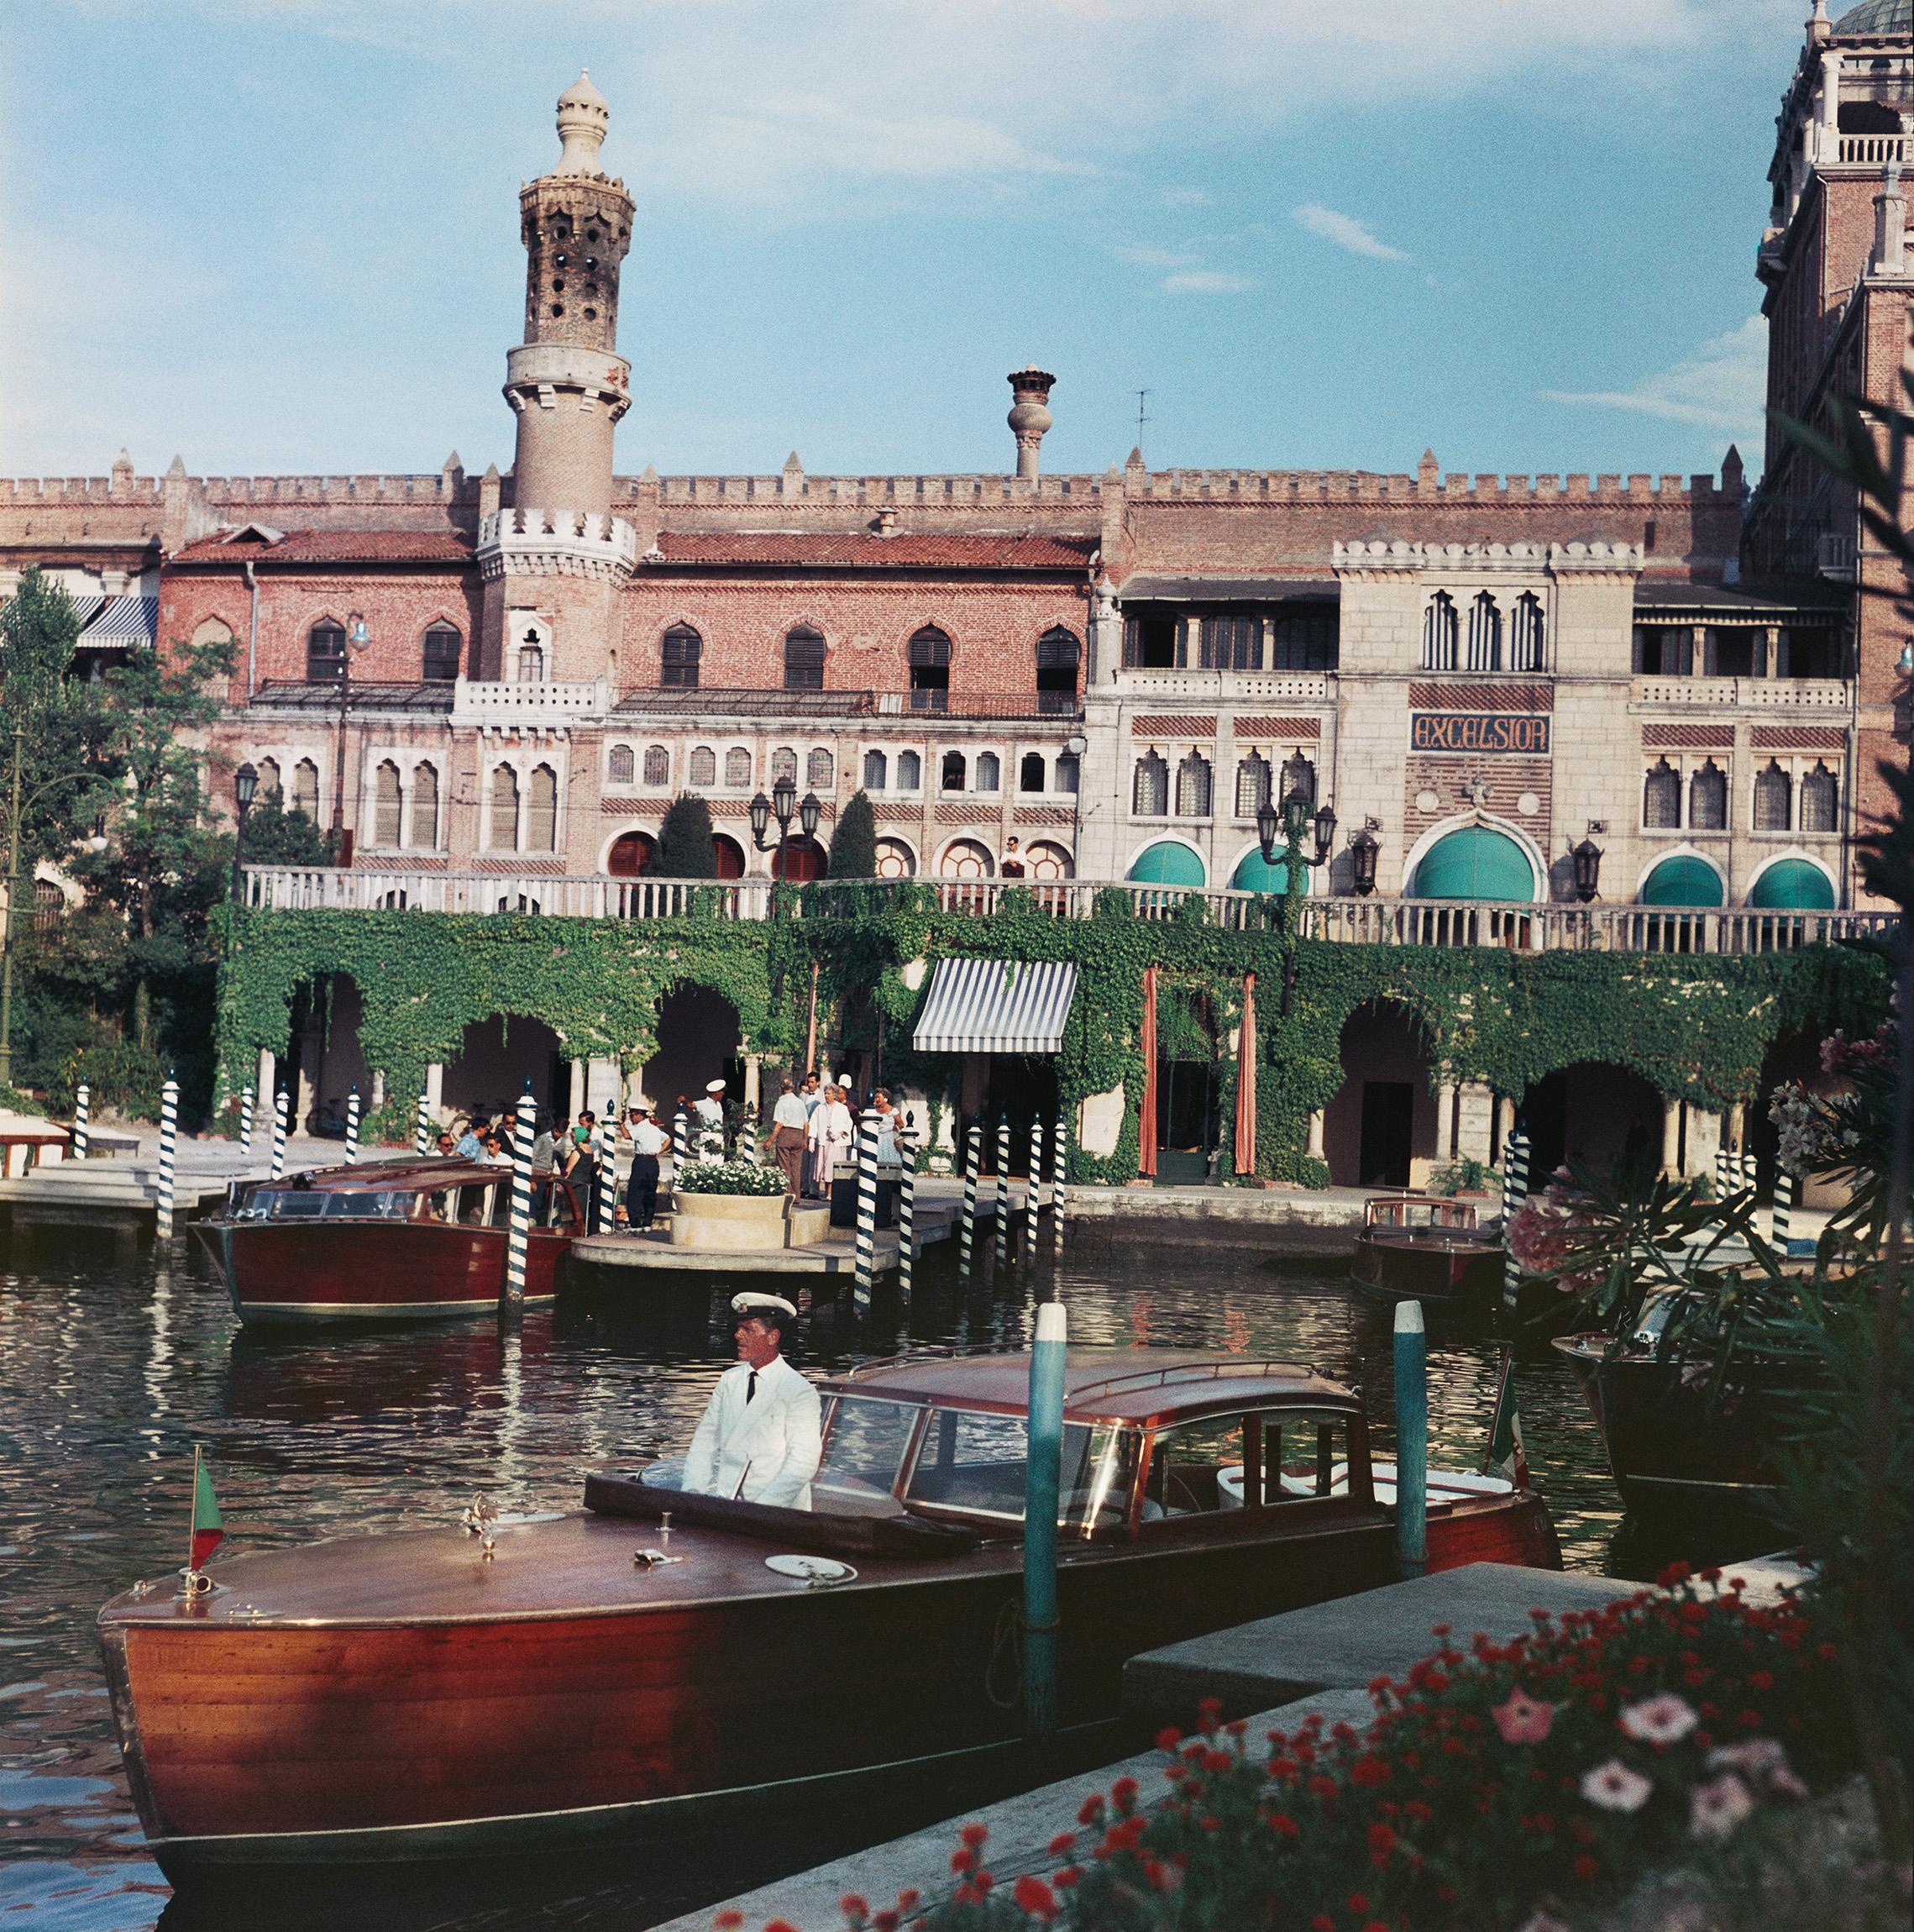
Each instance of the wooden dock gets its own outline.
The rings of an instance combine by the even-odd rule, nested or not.
[[[601,1235],[575,1241],[569,1252],[571,1262],[600,1268],[691,1274],[749,1274],[851,1277],[855,1272],[854,1229],[827,1227],[821,1238],[783,1249],[730,1250],[671,1245],[667,1228],[658,1227],[642,1233]],[[959,1210],[954,1202],[926,1202],[920,1197],[915,1216],[915,1252],[920,1256],[928,1246],[955,1237]],[[894,1228],[875,1235],[875,1270],[879,1275],[897,1268],[899,1243]],[[979,1226],[988,1221],[980,1202]]]

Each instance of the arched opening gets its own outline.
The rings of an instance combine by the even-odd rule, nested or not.
[[[501,764],[496,768],[491,778],[487,844],[494,851],[512,851],[517,848],[519,788],[517,774],[511,766]]]
[[[654,869],[657,852],[656,840],[650,835],[638,830],[621,833],[612,843],[607,857],[606,869],[609,875],[617,878],[634,878],[644,875]]]
[[[1429,899],[1532,901],[1535,895],[1535,873],[1529,858],[1515,839],[1487,826],[1473,826],[1454,832],[1439,839],[1423,856],[1416,868],[1409,896]]]
[[[866,751],[863,759],[863,788],[868,791],[880,792],[887,789],[889,764],[886,753],[879,748]]]
[[[934,626],[926,626],[913,635],[907,644],[907,662],[910,694],[910,707],[913,711],[941,712],[947,709],[952,643],[947,634]]]
[[[915,869],[915,859],[910,847],[902,841],[893,837],[878,839],[875,846],[877,876],[883,879],[900,879],[913,876]]]
[[[1168,767],[1162,757],[1152,749],[1134,764],[1132,788],[1132,812],[1134,816],[1166,816],[1168,810]]]
[[[1394,1003],[1378,1001],[1357,1007],[1342,1026],[1340,1056],[1345,1079],[1324,1111],[1324,1152],[1334,1184],[1342,1185],[1408,1188],[1425,1181],[1430,1165],[1445,1157],[1446,1149],[1439,1148],[1437,1109],[1429,1082],[1429,1061],[1422,1026],[1410,1012]]]
[[[429,683],[455,682],[460,674],[464,640],[459,630],[448,623],[434,624],[425,632],[422,644],[422,680]]]
[[[1054,841],[1039,840],[1030,844],[1025,853],[1028,875],[1034,879],[1043,880],[1067,879],[1074,875],[1073,858],[1067,849]]]
[[[717,992],[700,985],[681,985],[665,995],[658,1006],[658,1051],[644,1066],[642,1075],[642,1093],[659,1110],[662,1126],[670,1132],[674,1116],[680,1108],[688,1112],[713,1079],[727,1082],[727,1102],[741,1102],[744,1095],[739,1016],[736,1006]]]
[[[1605,1173],[1617,1156],[1625,1157],[1631,1168],[1652,1175],[1660,1165],[1663,1112],[1660,1094],[1644,1078],[1629,1070],[1603,1063],[1578,1063],[1550,1074],[1528,1089],[1518,1110],[1529,1139],[1530,1187],[1539,1189],[1558,1167],[1571,1158],[1586,1162],[1598,1173]]]
[[[545,1022],[526,1015],[495,1016],[465,1026],[459,1053],[444,1065],[442,1091],[443,1104],[459,1113],[495,1118],[515,1105],[529,1080],[534,1100],[562,1117],[569,1106],[569,1074],[558,1034]]]
[[[634,748],[627,744],[617,744],[611,747],[608,754],[607,769],[608,783],[613,785],[629,785],[636,781],[636,757]]]
[[[548,765],[541,764],[531,773],[526,845],[527,850],[537,853],[555,853],[558,844],[558,782],[556,772]]]
[[[1221,1051],[1214,1002],[1208,989],[1185,988],[1166,980],[1160,985],[1157,1005],[1156,1127],[1158,1150],[1158,1185],[1199,1184],[1209,1179],[1209,1160],[1219,1144]]]
[[[1021,794],[1041,794],[1045,790],[1046,777],[1045,760],[1041,753],[1032,752],[1022,754],[1020,759],[1018,788]]]
[[[1659,862],[1644,881],[1638,895],[1639,903],[1649,906],[1718,907],[1724,904],[1725,892],[1720,874],[1701,858],[1691,854],[1676,854]]]
[[[742,879],[745,870],[745,856],[742,848],[736,839],[725,833],[714,833],[712,842],[716,877],[721,879]]]
[[[309,632],[307,644],[307,680],[318,682],[338,682],[343,678],[346,659],[346,633],[340,625],[328,621],[314,625]]]
[[[773,878],[800,884],[825,876],[827,863],[825,848],[818,841],[799,835],[782,841],[782,849],[773,848],[770,868]],[[742,857],[740,853],[741,872],[737,875],[721,873],[721,876],[742,876]]]
[[[1230,885],[1236,890],[1282,895],[1287,890],[1287,867],[1281,853],[1272,864],[1264,860],[1260,847],[1252,847],[1239,861],[1231,875]],[[1310,889],[1313,870],[1305,865],[1298,869],[1303,874],[1302,889],[1306,894]]]
[[[786,634],[784,648],[784,688],[788,690],[821,690],[824,686],[826,648],[824,635],[808,626],[798,626]]]
[[[292,773],[291,806],[317,823],[319,813],[319,776],[317,764],[310,759],[302,759],[295,766]]]
[[[670,762],[669,753],[663,745],[653,745],[647,748],[644,753],[642,769],[642,781],[647,786],[661,787],[669,784]]]
[[[724,765],[724,782],[726,788],[742,790],[749,788],[752,781],[752,757],[750,750],[744,747],[733,747],[726,751]]]
[[[389,850],[398,848],[401,843],[401,790],[400,773],[395,762],[385,760],[377,767],[375,775],[374,846]]]
[[[1206,884],[1206,872],[1202,857],[1193,848],[1177,840],[1161,840],[1147,847],[1133,859],[1126,873],[1126,879],[1132,882],[1200,888]]]
[[[702,643],[700,634],[689,625],[676,625],[665,631],[661,643],[660,685],[665,688],[695,689],[699,684]]]
[[[1212,798],[1212,766],[1201,753],[1193,750],[1179,762],[1177,775],[1176,814],[1179,816],[1206,818],[1210,816]]]
[[[988,879],[994,874],[994,863],[990,852],[977,840],[959,838],[945,849],[939,867],[940,875],[947,878],[962,879]]]
[[[1748,906],[1758,909],[1812,911],[1833,910],[1836,902],[1833,889],[1825,873],[1808,860],[1791,858],[1780,859],[1765,869],[1754,881],[1748,896]]]

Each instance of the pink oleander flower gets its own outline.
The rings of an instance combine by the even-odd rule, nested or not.
[[[1518,1929],[1518,1932],[1573,1932],[1573,1929],[1564,1921],[1543,1908],[1538,1908]]]
[[[1696,1840],[1717,1842],[1727,1840],[1756,1808],[1744,1782],[1733,1772],[1727,1772],[1707,1785],[1697,1787],[1691,1795],[1690,1835]]]
[[[1518,1686],[1505,1703],[1492,1709],[1490,1714],[1503,1742],[1512,1745],[1536,1745],[1545,1740],[1552,1729],[1555,1705],[1532,1698]]]
[[[1759,1737],[1732,1746],[1716,1748],[1710,1752],[1706,1763],[1710,1770],[1732,1770],[1765,1784],[1769,1790],[1790,1798],[1806,1798],[1808,1794],[1807,1788],[1789,1765],[1785,1747],[1778,1740]]]
[[[1652,1781],[1613,1757],[1588,1772],[1581,1781],[1580,1790],[1586,1801],[1604,1810],[1628,1814],[1639,1811],[1652,1793]]]
[[[1687,1735],[1699,1721],[1696,1713],[1684,1699],[1672,1693],[1665,1693],[1622,1709],[1617,1722],[1625,1735],[1638,1741],[1656,1744],[1674,1744]]]

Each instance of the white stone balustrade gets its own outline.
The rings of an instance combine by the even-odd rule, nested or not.
[[[454,685],[451,722],[454,727],[564,727],[583,718],[604,717],[612,699],[606,681],[474,680],[460,677]]]
[[[1852,685],[1840,679],[1740,678],[1639,675],[1633,679],[1632,695],[1634,703],[1714,710],[1802,711],[1819,715],[1847,713],[1851,705]]]
[[[629,570],[635,566],[638,556],[637,531],[631,522],[607,515],[528,507],[503,509],[480,520],[478,553],[482,565],[488,559],[536,559],[543,567],[558,567],[560,559],[569,559],[576,565]]]

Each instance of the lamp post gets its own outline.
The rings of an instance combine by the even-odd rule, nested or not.
[[[1580,843],[1571,848],[1569,855],[1572,863],[1575,892],[1578,902],[1586,905],[1597,896],[1600,864],[1603,856],[1602,850],[1596,846],[1591,837],[1586,836]]]
[[[249,761],[239,765],[234,775],[234,796],[236,809],[235,843],[229,897],[236,904],[240,901],[243,889],[242,871],[243,845],[247,817],[256,795],[259,775],[254,767]]]
[[[1322,867],[1330,858],[1336,822],[1333,808],[1326,800],[1312,816],[1308,801],[1299,790],[1292,789],[1282,801],[1281,810],[1266,796],[1259,807],[1256,822],[1260,849],[1266,866],[1275,864],[1279,835],[1282,840],[1285,879],[1282,917],[1285,948],[1280,1011],[1286,1017],[1289,1012],[1296,971],[1296,945],[1300,923],[1298,907],[1306,886],[1306,870]],[[1314,855],[1303,852],[1304,837],[1313,837]]]
[[[351,853],[344,825],[343,804],[345,779],[346,735],[351,683],[350,670],[352,654],[368,648],[370,636],[363,614],[354,612],[349,615],[347,638],[338,666],[339,700],[336,746],[334,796],[329,837],[334,863],[343,867],[351,864]]]
[[[777,885],[783,883],[786,874],[789,834],[794,816],[805,838],[814,839],[822,809],[815,792],[807,792],[800,804],[796,798],[794,779],[787,773],[777,780],[769,799],[761,790],[751,800],[748,810],[755,847],[761,853],[773,848],[766,832],[773,816],[778,827],[773,866],[773,916],[777,916]]]

